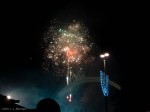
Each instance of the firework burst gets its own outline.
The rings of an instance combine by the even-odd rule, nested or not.
[[[73,68],[77,68],[80,67],[80,70],[82,64],[87,61],[86,58],[86,57],[92,46],[92,44],[90,44],[88,40],[89,38],[88,32],[86,28],[82,26],[81,25],[79,22],[74,22],[64,27],[58,27],[52,26],[49,31],[49,35],[51,39],[49,40],[48,44],[49,44],[46,50],[47,58],[51,60],[54,63],[55,67],[57,66],[61,67],[62,70],[57,70],[62,74],[64,70],[65,72],[64,67],[69,67],[69,69]]]
[[[88,30],[79,23],[74,21],[74,22],[70,24],[65,27],[55,26],[50,27],[50,29],[48,32],[48,46],[46,50],[46,54],[47,58],[51,60],[54,64],[57,72],[59,74],[64,74],[66,77],[66,82],[67,86],[70,85],[77,76],[77,72],[75,71],[79,71],[82,70],[82,65],[89,60],[86,59],[86,58],[92,46],[93,45],[89,43],[88,38],[89,40]],[[67,96],[69,102],[73,101],[72,100],[72,88],[70,88],[69,91],[69,97]]]

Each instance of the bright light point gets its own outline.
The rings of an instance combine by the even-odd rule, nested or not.
[[[69,49],[70,48],[66,47],[63,49],[65,52],[69,50]]]
[[[66,76],[67,85],[69,84],[69,80],[68,82],[69,78],[67,77]]]
[[[9,95],[8,94],[7,99],[11,99],[11,96]]]
[[[109,53],[105,53],[105,56],[109,56]]]
[[[68,95],[66,98],[69,99]]]
[[[104,58],[106,56],[104,55],[100,55],[101,58]]]
[[[50,59],[54,57],[50,55],[50,56],[47,57],[50,58]]]
[[[65,78],[68,80],[68,77]]]
[[[63,29],[59,29],[59,32],[63,31],[61,30]]]
[[[70,99],[72,96],[72,94],[70,94]]]

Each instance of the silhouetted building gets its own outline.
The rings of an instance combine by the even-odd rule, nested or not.
[[[15,103],[19,103],[19,100],[9,99],[8,100],[7,96],[4,96],[0,94],[0,111],[6,111],[4,112],[9,111],[14,111],[12,112],[19,111],[23,111],[28,110],[28,109],[24,107],[17,104]]]

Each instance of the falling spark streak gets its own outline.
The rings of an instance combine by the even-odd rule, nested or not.
[[[68,79],[68,75],[66,78],[67,86],[69,84]]]

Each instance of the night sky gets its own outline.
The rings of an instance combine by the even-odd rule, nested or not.
[[[143,33],[143,26],[145,20],[144,11],[139,7],[125,3],[108,3],[89,1],[77,2],[79,1],[60,1],[58,2],[47,2],[39,3],[21,2],[11,3],[11,2],[0,4],[4,7],[1,7],[0,28],[1,26],[0,43],[0,94],[6,95],[10,94],[15,99],[20,100],[20,104],[28,108],[35,108],[38,101],[44,98],[49,97],[56,99],[61,105],[64,110],[65,106],[63,104],[68,105],[68,108],[76,108],[66,102],[65,98],[58,98],[57,95],[65,86],[65,77],[57,78],[50,72],[44,70],[42,66],[44,62],[43,55],[44,55],[43,40],[45,31],[50,27],[50,21],[56,19],[62,22],[71,22],[74,20],[81,21],[88,29],[91,40],[94,44],[93,51],[93,55],[95,59],[93,63],[86,66],[86,76],[97,77],[99,76],[99,71],[102,66],[102,61],[99,57],[99,54],[106,51],[110,52],[110,57],[108,61],[108,72],[111,80],[119,84],[122,88],[120,91],[110,87],[110,112],[121,112],[135,110],[141,110],[141,112],[145,112],[150,108],[148,86],[148,71],[148,55],[146,55],[149,51],[146,37]],[[82,110],[89,108],[87,112],[96,112],[103,111],[104,107],[104,98],[101,91],[100,84],[95,82],[96,83],[86,83],[76,87],[73,92],[75,99],[73,103],[76,107]]]

